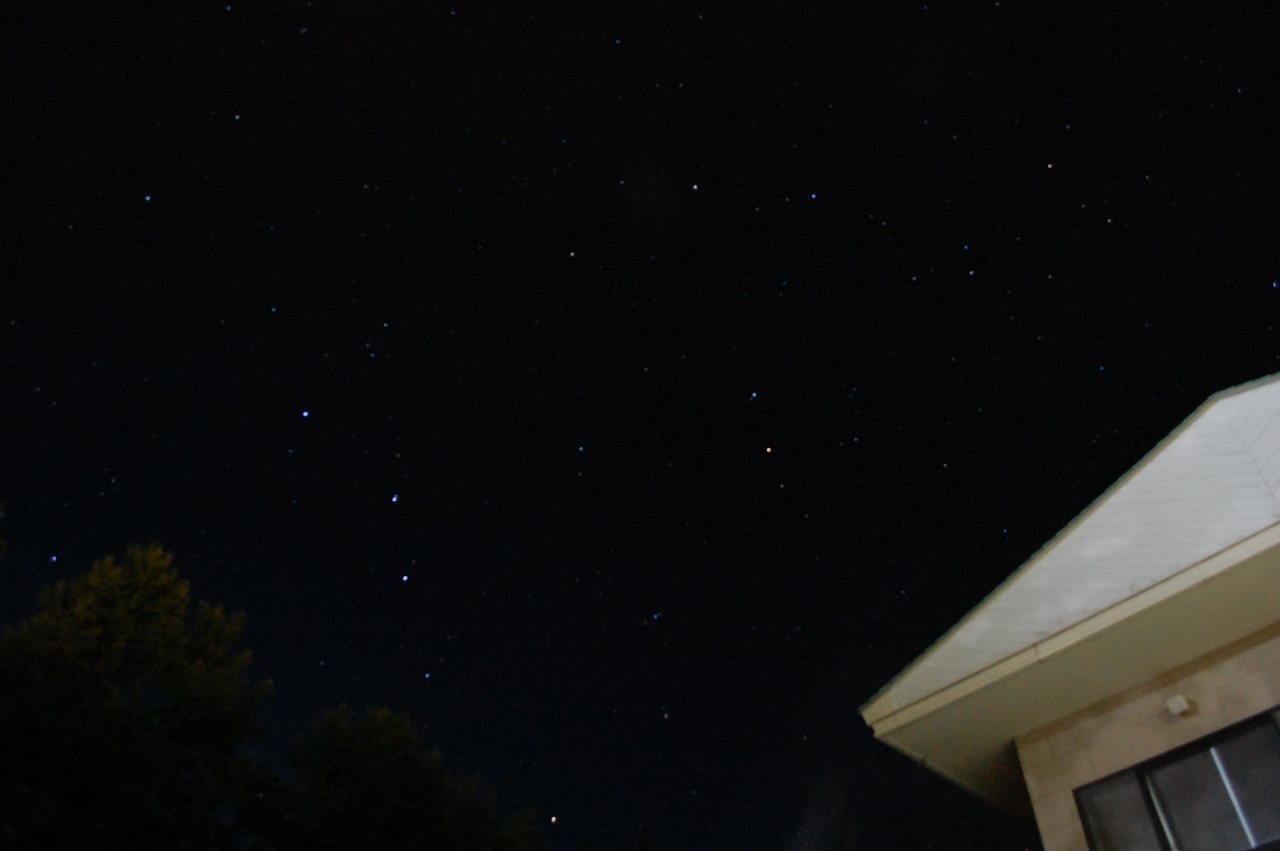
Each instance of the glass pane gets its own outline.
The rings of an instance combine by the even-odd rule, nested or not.
[[[1243,851],[1250,846],[1211,754],[1205,750],[1151,771],[1150,776],[1164,814],[1174,835],[1179,851]]]
[[[1238,800],[1249,823],[1255,842],[1259,844],[1280,838],[1280,733],[1269,721],[1219,745],[1217,749]]]
[[[1078,790],[1077,799],[1095,851],[1163,851],[1153,821],[1136,773],[1129,772]]]

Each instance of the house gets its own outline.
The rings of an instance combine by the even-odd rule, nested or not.
[[[966,789],[1006,809],[1033,812],[1047,851],[1229,851],[1280,847],[1280,631],[1280,379],[1279,374],[1214,395],[963,619],[860,709],[877,738]]]

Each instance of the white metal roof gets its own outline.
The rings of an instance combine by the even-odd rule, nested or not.
[[[862,708],[870,724],[970,678],[1252,536],[1280,521],[1280,374],[1216,394],[958,624]]]

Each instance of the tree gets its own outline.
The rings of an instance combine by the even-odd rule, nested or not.
[[[172,556],[155,545],[129,548],[121,562],[105,557],[74,582],[61,582],[42,593],[38,614],[0,637],[0,843],[7,848],[55,848],[208,849],[236,847],[236,812],[260,777],[259,764],[241,752],[241,747],[258,735],[260,712],[269,684],[252,685],[245,674],[252,658],[248,651],[234,652],[244,619],[202,602],[192,616],[188,586],[171,566]]]
[[[510,817],[501,814],[492,795],[482,791],[476,779],[454,777],[444,770],[439,752],[423,750],[407,716],[376,707],[357,717],[345,704],[317,719],[311,730],[293,741],[290,762],[296,776],[291,786],[279,788],[267,808],[274,810],[276,828],[268,833],[267,844],[283,848],[348,849],[355,851],[531,851],[549,848],[539,838],[532,812]]]
[[[388,851],[547,851],[531,813],[505,817],[475,779],[455,778],[444,770],[439,752],[422,750],[408,717],[378,707],[357,718],[345,705],[320,717],[309,732],[296,738],[291,753],[292,780],[275,778],[244,747],[261,735],[260,716],[270,683],[252,684],[246,674],[252,655],[236,648],[244,620],[204,603],[191,611],[189,588],[172,567],[172,556],[157,545],[129,548],[123,560],[101,559],[85,575],[43,591],[37,615],[0,636],[0,847],[6,849],[129,850]]]

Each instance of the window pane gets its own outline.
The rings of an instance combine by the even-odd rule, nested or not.
[[[1094,845],[1094,851],[1163,851],[1136,773],[1129,772],[1079,790],[1077,797],[1085,823]]]
[[[1180,851],[1243,851],[1250,846],[1211,754],[1205,750],[1153,770],[1150,776],[1164,814],[1169,823]]]
[[[1220,744],[1217,748],[1238,800],[1246,816],[1255,841],[1259,844],[1280,838],[1280,733],[1269,721],[1263,726],[1256,727],[1227,742]]]

